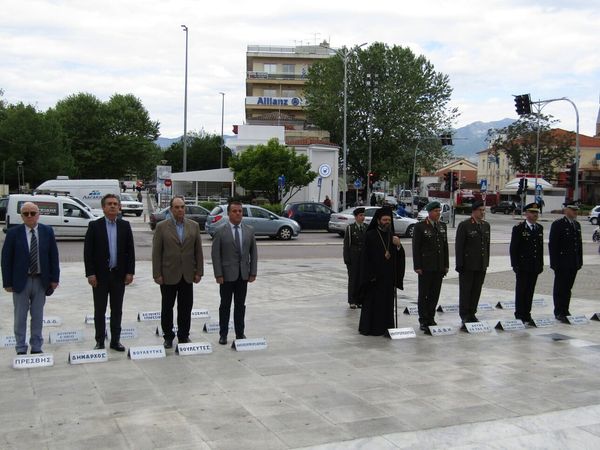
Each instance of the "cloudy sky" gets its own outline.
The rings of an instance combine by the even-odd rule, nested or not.
[[[600,0],[423,0],[417,1],[345,0],[282,2],[231,0],[211,1],[189,0],[2,0],[0,7],[0,85],[6,101],[29,103],[44,111],[70,94],[87,91],[106,101],[113,93],[131,93],[140,98],[154,120],[159,120],[163,137],[176,137],[183,133],[185,34],[179,25],[186,24],[189,29],[188,129],[221,133],[221,92],[225,92],[225,134],[231,133],[231,125],[244,123],[245,55],[247,44],[292,45],[329,40],[334,47],[378,41],[410,47],[415,53],[424,54],[438,70],[449,75],[454,92],[451,103],[462,113],[455,126],[516,116],[512,94],[531,93],[533,101],[567,97],[574,101],[580,111],[580,133],[594,135],[599,106],[600,88]],[[556,102],[545,107],[544,112],[560,119],[562,128],[575,130],[575,111],[568,102]]]

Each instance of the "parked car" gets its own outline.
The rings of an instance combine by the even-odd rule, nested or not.
[[[243,205],[243,215],[242,222],[253,227],[256,236],[267,236],[271,238],[278,238],[284,240],[288,240],[298,235],[301,229],[300,225],[294,220],[276,215],[264,208],[252,205]],[[212,238],[219,227],[223,226],[228,223],[227,205],[217,205],[209,214],[207,218],[205,228],[207,232]]]
[[[8,197],[4,197],[0,198],[0,221],[3,222],[6,220],[6,213],[8,201]]]
[[[328,226],[328,230],[331,232],[337,232],[340,236],[344,236],[346,227],[356,221],[353,214],[354,208],[349,208],[339,213],[332,214]],[[394,213],[394,230],[397,235],[412,237],[414,229],[414,226],[417,222],[417,220],[406,217],[401,217]],[[365,207],[365,223],[369,225],[376,211],[379,207]]]
[[[122,193],[119,194],[121,206],[121,212],[124,216],[127,213],[134,214],[138,217],[142,215],[143,211],[143,203],[138,201],[136,197],[131,194]]]
[[[185,212],[185,217],[192,220],[196,221],[199,225],[201,230],[204,230],[208,215],[210,214],[210,211],[205,208],[201,206],[191,205],[186,205]],[[160,210],[153,213],[149,216],[149,223],[151,230],[155,230],[157,224],[162,221],[166,219],[170,215],[169,211],[169,207]]]
[[[598,205],[591,209],[588,218],[591,224],[595,225],[599,225],[600,205]]]
[[[286,204],[283,211],[282,216],[292,219],[299,223],[302,229],[327,229],[328,223],[333,210],[322,203],[310,202],[296,202]]]
[[[441,203],[441,212],[440,221],[441,221],[447,224],[450,222],[450,206],[446,203]],[[422,209],[418,214],[417,219],[418,221],[422,221],[428,218],[428,212],[424,209]]]
[[[521,213],[521,209],[519,205],[516,205],[509,201],[502,201],[496,205],[490,206],[490,210],[493,214],[498,213],[509,214],[513,212],[520,214]]]

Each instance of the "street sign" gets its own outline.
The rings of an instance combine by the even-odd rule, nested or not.
[[[362,185],[362,183],[360,179],[356,179],[354,182],[354,186],[356,189],[360,189]]]
[[[320,188],[322,185],[322,177],[318,177],[317,182],[317,186]]]
[[[170,187],[172,184],[172,180],[170,179],[166,179],[164,180],[164,184],[166,187]]]
[[[537,184],[536,187],[536,191],[540,192],[543,191],[543,186],[541,184]]]
[[[285,186],[285,177],[284,175],[280,175],[278,178],[278,185],[280,188],[284,188]]]
[[[480,191],[482,192],[486,192],[487,190],[487,179],[481,179],[480,184]]]
[[[330,176],[331,174],[331,167],[327,164],[321,164],[318,169],[319,175],[324,178],[326,178]]]

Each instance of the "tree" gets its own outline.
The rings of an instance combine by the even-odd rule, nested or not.
[[[303,187],[307,185],[316,178],[317,173],[311,170],[311,165],[306,155],[297,155],[293,149],[279,143],[277,139],[270,139],[266,145],[252,146],[239,154],[232,156],[229,162],[229,166],[234,172],[237,183],[247,190],[260,191],[273,203],[277,203],[279,199],[278,177],[285,175],[285,186],[283,190],[283,196],[293,196]]]
[[[497,156],[500,151],[504,151],[511,167],[516,171],[522,173],[535,173],[536,168],[537,138],[537,114],[522,116],[519,120],[504,128],[488,130],[488,140],[491,144],[491,153]],[[557,169],[564,167],[575,156],[572,148],[574,141],[574,133],[562,132],[551,129],[551,125],[557,121],[548,116],[540,115],[539,175],[548,180],[554,180]]]
[[[188,135],[187,158],[187,170],[207,170],[220,168],[221,135],[209,134],[203,132],[197,133],[192,132]],[[183,141],[181,140],[172,144],[164,153],[164,157],[172,167],[174,172],[178,172],[182,170],[183,153]],[[229,148],[223,147],[223,167],[228,167],[228,163],[232,153]]]
[[[21,103],[14,105],[2,105],[0,117],[0,145],[2,160],[6,168],[6,180],[13,188],[17,188],[17,161],[22,161],[24,169],[25,182],[34,188],[42,182],[60,175],[72,175],[74,170],[73,160],[65,144],[60,124],[54,116],[38,111],[32,106]]]
[[[407,181],[413,165],[414,149],[421,138],[439,135],[443,130],[449,130],[458,111],[448,107],[452,90],[449,84],[448,76],[435,71],[433,65],[423,56],[417,56],[408,48],[376,43],[364,50],[359,49],[349,55],[347,66],[348,81],[347,120],[348,169],[351,175],[367,180],[369,137],[372,143],[372,170],[389,180]],[[312,123],[330,132],[332,141],[342,146],[343,138],[343,59],[337,55],[312,65],[309,70],[308,80],[304,88],[308,117]],[[449,158],[450,152],[438,142],[430,140],[419,145],[418,167],[430,169]]]

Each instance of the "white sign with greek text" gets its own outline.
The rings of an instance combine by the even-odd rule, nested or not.
[[[26,355],[18,356],[13,359],[13,363],[12,367],[15,369],[21,369],[54,366],[54,359],[52,354],[39,354],[37,355]]]
[[[405,327],[407,328],[392,328],[388,329],[388,332],[390,336],[390,338],[395,340],[397,339],[401,339],[416,338],[416,334],[414,329],[410,327]]]
[[[464,325],[469,334],[487,333],[490,333],[492,330],[490,326],[487,322],[483,321],[479,322],[466,322]]]
[[[407,306],[404,310],[404,314],[413,315],[417,315],[418,317],[418,306]]]
[[[177,344],[175,352],[181,356],[195,355],[202,354],[209,354],[213,352],[212,347],[210,343],[204,342],[199,343],[189,343]]]
[[[210,318],[209,310],[205,309],[192,309],[191,314],[191,318],[194,319],[206,319]]]
[[[62,325],[62,318],[61,318],[57,316],[48,316],[43,318],[43,326],[46,327],[57,327]]]
[[[236,339],[234,342],[234,348],[238,351],[246,351],[263,350],[267,348],[267,343],[265,338],[255,338],[251,339]]]
[[[155,346],[150,346],[130,347],[128,351],[128,357],[133,360],[152,359],[158,358],[162,358],[166,357],[166,353],[164,347],[161,345],[153,345]]]
[[[57,344],[75,342],[83,342],[83,334],[82,330],[74,330],[72,331],[59,331],[51,332],[49,336],[49,343],[53,344]]]
[[[75,364],[99,363],[108,361],[108,355],[107,350],[103,349],[99,350],[78,351],[69,353],[69,363],[74,365]]]
[[[148,312],[139,312],[138,315],[138,321],[156,321],[161,319],[161,312],[159,311],[152,311]]]
[[[8,335],[6,336],[1,336],[0,339],[0,346],[5,348],[14,347],[16,346],[16,339],[14,335]]]

